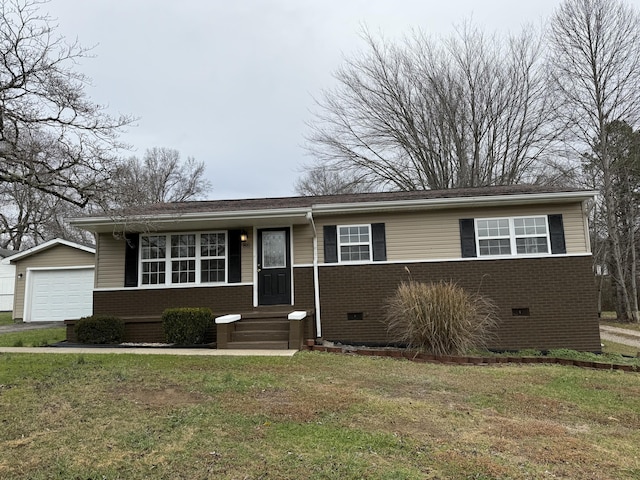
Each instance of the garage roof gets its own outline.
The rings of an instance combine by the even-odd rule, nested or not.
[[[27,257],[44,251],[59,245],[67,246],[73,248],[93,254],[95,254],[95,249],[84,245],[62,239],[53,239],[7,258],[12,264]]]

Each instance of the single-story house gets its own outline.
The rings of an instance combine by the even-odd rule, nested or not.
[[[11,250],[0,248],[0,312],[10,312],[13,306],[15,279],[15,266],[11,264],[8,258],[18,252]]]
[[[133,325],[128,332],[131,341],[163,341],[159,319],[164,309],[172,307],[210,307],[218,319],[217,348],[250,346],[267,339],[268,322],[278,318],[300,332],[289,337],[289,346],[296,346],[299,336],[353,344],[387,344],[389,340],[383,319],[386,302],[409,273],[414,280],[429,281],[452,280],[462,287],[489,297],[499,306],[500,324],[490,347],[495,349],[568,348],[585,351],[601,351],[587,219],[589,206],[597,192],[534,186],[512,186],[445,190],[168,203],[143,207],[119,217],[90,217],[73,219],[71,224],[96,233],[97,247],[94,313],[117,315]],[[73,336],[72,321],[67,334]]]
[[[16,322],[61,321],[71,318],[78,318],[92,314],[93,300],[95,253],[94,248],[61,239],[54,239],[9,257],[11,264],[15,266],[15,289],[13,309],[13,317]]]

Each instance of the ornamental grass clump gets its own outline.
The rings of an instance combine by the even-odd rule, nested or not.
[[[393,342],[404,344],[409,348],[437,355],[460,354],[468,351],[473,348],[484,347],[497,323],[497,309],[491,300],[476,293],[470,293],[452,282],[426,283],[411,280],[400,284],[394,296],[389,300],[385,321]]]

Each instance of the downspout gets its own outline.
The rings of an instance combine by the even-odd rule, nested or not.
[[[316,335],[318,338],[322,337],[322,332],[320,310],[319,278],[318,263],[318,242],[316,226],[313,218],[312,211],[308,211],[306,215],[307,220],[309,221],[313,229],[313,267],[314,289],[315,314],[316,328]]]

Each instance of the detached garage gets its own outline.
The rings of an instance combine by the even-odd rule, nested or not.
[[[95,253],[93,248],[60,239],[55,239],[15,255],[9,259],[16,268],[16,277],[13,313],[14,320],[27,322],[50,321],[59,321],[78,318],[92,314],[93,300]]]

